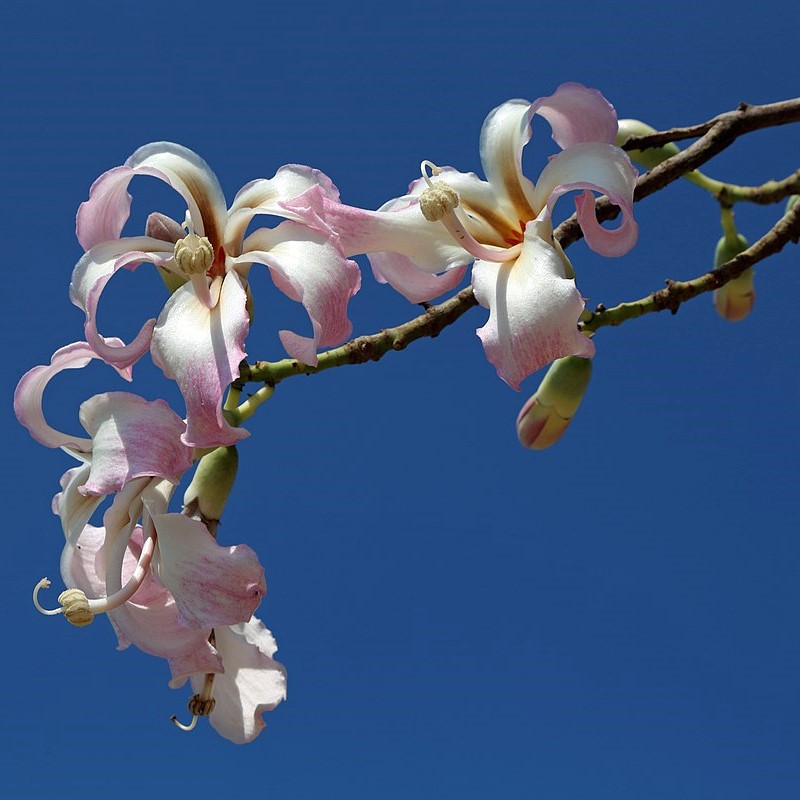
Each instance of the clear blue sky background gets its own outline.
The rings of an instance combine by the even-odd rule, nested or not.
[[[255,744],[236,748],[204,725],[187,735],[169,725],[170,713],[184,714],[188,691],[169,691],[167,665],[132,649],[119,653],[106,619],[80,630],[34,612],[29,593],[40,576],[57,577],[62,536],[48,505],[69,457],[36,445],[12,418],[11,393],[21,373],[82,334],[82,314],[67,301],[68,276],[79,254],[73,216],[93,180],[144,143],[167,138],[193,148],[215,169],[229,200],[242,184],[291,161],[314,165],[332,176],[347,202],[373,208],[404,191],[423,158],[478,171],[478,135],[485,113],[508,98],[548,95],[564,80],[599,87],[619,111],[659,127],[700,122],[743,101],[762,103],[797,96],[797,6],[789,0],[660,4],[554,3],[321,3],[263,3],[11,4],[0,29],[2,223],[5,246],[4,375],[4,698],[0,745],[4,785],[13,797],[139,796],[329,798],[535,798],[543,800],[775,800],[800,797],[800,601],[800,548],[796,520],[799,379],[795,345],[800,253],[795,246],[758,269],[756,310],[737,326],[718,319],[706,295],[671,316],[656,315],[598,334],[594,376],[584,406],[560,445],[540,454],[520,449],[513,429],[517,411],[539,383],[534,375],[517,395],[496,377],[474,334],[486,315],[476,308],[446,333],[376,363],[288,381],[254,419],[221,538],[258,549],[270,589],[259,614],[275,634],[289,677],[289,696]],[[719,233],[715,204],[694,186],[681,184],[636,206],[642,240],[630,255],[614,261],[596,258],[581,242],[569,251],[590,305],[629,300],[708,268]],[[741,184],[782,177],[798,167],[798,126],[753,136],[730,149],[707,172]],[[145,267],[114,279],[105,324],[128,336],[164,302],[155,272]],[[254,280],[258,315],[247,347],[252,358],[281,358],[276,330],[304,319],[262,271]],[[400,323],[417,310],[365,271],[363,289],[350,306],[357,334]],[[122,384],[101,366],[63,376],[48,399],[47,413],[74,430],[79,401]],[[136,179],[133,225],[178,201],[146,179]],[[179,403],[175,390],[145,361],[136,369],[135,391]],[[750,240],[765,231],[779,210],[741,207],[737,221]],[[533,179],[552,148],[545,126],[537,127],[525,161]]]

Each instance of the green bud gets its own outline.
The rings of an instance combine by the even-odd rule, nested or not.
[[[743,273],[713,292],[713,301],[715,309],[722,318],[732,322],[739,321],[748,316],[752,309],[755,301],[754,278],[754,272],[753,268],[748,268]],[[715,252],[714,269],[718,268],[748,248],[749,244],[746,238],[737,232],[735,235],[723,236],[717,244]]]
[[[238,465],[238,453],[236,447],[232,445],[227,447],[219,447],[207,454],[199,461],[192,480],[184,495],[184,507],[193,512],[198,511],[206,521],[220,521],[226,503],[235,481]]]
[[[630,150],[626,151],[633,161],[647,168],[651,169],[671,157],[681,152],[679,147],[672,141],[663,145],[642,150]],[[616,144],[621,147],[630,137],[650,135],[657,132],[654,128],[638,120],[628,119],[619,120]]]
[[[522,445],[530,449],[539,450],[548,448],[560,439],[580,405],[590,380],[592,368],[592,360],[575,356],[569,356],[553,362],[536,392],[521,409],[517,419],[517,434]]]

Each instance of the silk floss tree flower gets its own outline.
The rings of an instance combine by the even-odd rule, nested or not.
[[[459,281],[466,265],[472,261],[472,280],[477,301],[489,310],[489,320],[478,332],[487,356],[502,379],[515,389],[526,376],[556,359],[571,355],[591,358],[596,350],[592,341],[578,331],[577,324],[585,304],[576,287],[571,264],[553,235],[552,208],[562,194],[576,190],[577,218],[589,247],[603,256],[622,256],[636,243],[638,231],[631,208],[637,173],[626,154],[615,144],[617,121],[616,111],[599,92],[576,83],[564,83],[553,95],[533,101],[511,100],[494,109],[485,120],[480,137],[480,155],[486,179],[423,161],[423,177],[410,185],[409,193],[373,212],[326,201],[324,215],[338,234],[345,254],[367,252],[378,279],[389,283],[415,302],[433,298]],[[531,119],[538,114],[550,124],[554,141],[563,149],[549,160],[534,184],[522,174],[522,149],[531,137]],[[622,222],[616,229],[604,229],[596,219],[594,193],[605,194],[622,210]]]
[[[62,476],[62,490],[53,499],[53,510],[60,518],[65,539],[61,560],[61,575],[68,588],[59,595],[57,609],[44,608],[38,594],[51,583],[46,577],[34,587],[33,602],[44,615],[63,614],[74,626],[85,627],[101,612],[108,616],[118,636],[120,650],[134,644],[144,652],[167,659],[172,675],[171,686],[181,686],[189,675],[193,684],[202,683],[189,706],[197,716],[209,714],[213,726],[224,736],[236,742],[251,741],[264,726],[261,713],[275,707],[285,696],[285,671],[272,657],[276,648],[270,633],[253,615],[266,591],[264,572],[255,553],[247,545],[219,546],[204,521],[168,511],[168,504],[179,480],[193,463],[193,451],[180,440],[187,426],[162,400],[150,401],[128,392],[111,392],[94,396],[81,405],[80,420],[89,437],[76,437],[49,426],[42,411],[42,396],[51,379],[63,370],[81,368],[98,356],[85,341],[61,347],[46,366],[34,367],[20,380],[14,400],[16,416],[36,440],[50,447],[61,447],[83,463]],[[198,468],[191,486],[192,498],[204,508],[215,508],[203,503],[202,470]],[[113,495],[113,501],[103,516],[102,528],[88,522],[103,501]]]
[[[247,288],[249,269],[254,262],[267,265],[277,287],[290,298],[302,303],[310,316],[313,332],[309,338],[287,330],[279,336],[290,357],[311,365],[317,364],[317,349],[342,343],[353,329],[347,315],[347,303],[361,286],[358,265],[344,257],[336,235],[319,218],[288,208],[287,201],[304,210],[308,194],[336,191],[327,176],[306,166],[290,165],[280,168],[272,179],[255,180],[241,189],[229,210],[217,177],[197,154],[175,143],[159,142],[139,148],[123,165],[105,172],[91,187],[89,199],[78,208],[76,235],[86,252],[73,271],[70,292],[72,301],[85,312],[85,339],[103,361],[120,369],[132,365],[148,351],[167,377],[176,380],[186,402],[187,429],[182,438],[185,443],[199,448],[230,444],[248,435],[247,431],[227,424],[220,403],[226,387],[237,377],[249,324]],[[126,344],[101,336],[97,324],[98,303],[106,284],[120,268],[135,269],[140,263],[152,263],[162,269],[175,290],[157,318],[146,321],[132,341]],[[131,210],[130,181],[137,175],[155,176],[175,189],[187,204],[187,214],[183,226],[161,214],[150,215],[145,236],[120,237]],[[260,213],[284,219],[274,228],[261,228],[246,236],[249,222]]]

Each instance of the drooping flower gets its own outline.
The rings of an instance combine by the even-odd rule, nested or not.
[[[344,254],[368,253],[374,273],[415,301],[430,299],[458,282],[467,263],[474,261],[472,279],[477,300],[490,311],[489,322],[478,331],[488,358],[503,379],[516,390],[525,376],[556,359],[569,355],[592,357],[595,345],[576,328],[585,303],[576,288],[571,265],[553,235],[551,212],[556,201],[565,192],[576,191],[577,218],[589,247],[603,256],[619,256],[628,252],[637,239],[637,227],[631,210],[637,173],[626,154],[616,145],[617,113],[599,92],[576,83],[565,83],[552,95],[535,101],[511,100],[494,109],[485,120],[480,139],[480,155],[486,179],[423,161],[423,178],[410,185],[409,193],[372,212],[324,200],[324,217],[339,234]],[[531,137],[531,118],[540,114],[551,125],[553,138],[563,150],[550,159],[535,184],[522,175],[522,149]],[[596,219],[594,192],[607,195],[622,210],[622,222],[616,229],[604,229]]]
[[[291,357],[315,365],[319,348],[341,343],[351,332],[346,305],[361,285],[358,265],[344,257],[336,237],[323,221],[287,208],[290,199],[296,208],[305,209],[320,192],[333,201],[338,200],[338,191],[324,174],[307,167],[291,165],[280,168],[272,179],[252,181],[239,192],[229,210],[216,176],[197,154],[177,144],[162,142],[146,145],[135,152],[124,165],[105,172],[91,187],[89,200],[79,206],[76,233],[86,252],[74,269],[70,288],[71,300],[85,312],[86,340],[104,361],[121,369],[133,364],[149,349],[162,371],[178,383],[188,408],[184,443],[201,448],[234,443],[248,433],[227,423],[221,409],[221,397],[226,387],[238,376],[238,366],[245,355],[244,342],[248,331],[247,278],[252,263],[266,264],[278,289],[304,305],[311,319],[313,334],[309,338],[290,331],[280,331],[281,341]],[[115,272],[123,267],[131,270],[148,261],[171,275],[171,283],[177,287],[157,319],[148,320],[129,344],[105,338],[97,330],[97,308],[103,289]],[[159,178],[178,191],[188,206],[184,228],[162,215],[151,215],[146,236],[120,238],[132,204],[126,188],[136,174]],[[276,228],[261,228],[245,237],[249,222],[259,213],[284,218]]]
[[[48,383],[63,370],[81,368],[97,355],[87,343],[79,342],[58,350],[48,365],[33,368],[21,379],[15,394],[15,410],[19,419],[37,440],[51,447],[61,447],[83,463],[65,473],[51,507],[60,519],[65,538],[60,569],[67,589],[58,596],[59,607],[47,610],[39,603],[39,592],[51,584],[44,578],[34,589],[34,603],[45,615],[62,614],[75,626],[89,625],[97,614],[106,613],[117,632],[120,650],[132,644],[147,653],[167,659],[174,674],[223,672],[223,661],[215,644],[214,631],[252,622],[254,612],[266,591],[264,572],[255,553],[245,545],[225,547],[218,544],[202,521],[167,510],[176,483],[193,463],[193,451],[180,440],[186,425],[162,400],[150,401],[126,392],[110,392],[89,398],[80,408],[80,420],[89,438],[69,435],[49,426],[42,410],[42,398]],[[105,498],[114,497],[103,517],[103,527],[95,527],[88,522]],[[267,669],[270,687],[276,681]],[[252,730],[255,722],[240,723]]]

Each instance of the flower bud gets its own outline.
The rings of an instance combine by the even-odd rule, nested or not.
[[[733,322],[742,320],[749,314],[753,307],[755,299],[754,282],[754,272],[753,268],[749,268],[740,275],[713,292],[713,301],[715,309],[722,318]],[[719,241],[716,247],[714,265],[715,270],[732,259],[737,255],[747,249],[748,243],[743,235],[736,233],[735,237],[723,236]]]
[[[592,360],[575,356],[569,356],[553,362],[536,392],[521,409],[517,419],[517,434],[522,445],[530,449],[539,450],[546,449],[560,439],[578,409],[591,377]]]
[[[238,465],[238,453],[234,445],[226,447],[221,446],[206,454],[199,462],[192,480],[184,495],[184,507],[191,513],[199,512],[203,519],[209,521],[217,521],[221,519],[224,508],[235,481]]]
[[[641,150],[630,150],[626,151],[632,160],[648,169],[653,168],[664,161],[680,152],[679,148],[673,141],[662,145]],[[657,132],[654,128],[638,120],[630,119],[623,119],[618,121],[618,129],[616,144],[621,147],[630,137],[651,135]]]

